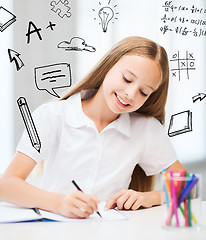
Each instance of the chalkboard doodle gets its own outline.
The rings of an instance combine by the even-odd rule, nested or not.
[[[161,21],[163,22],[163,26],[160,27],[160,31],[164,34],[168,33],[168,32],[184,36],[202,37],[206,37],[206,8],[202,7],[198,7],[193,4],[190,3],[190,1],[184,3],[188,5],[177,5],[173,4],[173,1],[165,1],[164,5],[162,7],[163,11],[163,15],[161,17]]]
[[[120,13],[114,11],[114,10],[117,6],[118,5],[114,5],[113,8],[110,6],[109,6],[111,2],[111,0],[109,0],[108,5],[103,7],[102,6],[101,2],[99,2],[100,8],[98,11],[98,17],[100,21],[100,23],[99,23],[102,27],[103,32],[106,32],[108,28],[108,24],[111,22],[114,23],[114,19],[118,19],[117,15]],[[95,9],[91,9],[95,12],[97,11]],[[94,20],[98,19],[95,16]]]
[[[10,61],[10,62],[14,62],[16,67],[16,70],[19,71],[24,65],[24,64],[20,57],[20,53],[17,52],[11,49],[8,49],[8,53]]]
[[[4,7],[0,6],[0,31],[2,32],[13,23],[16,21],[16,16],[12,13],[10,12],[6,9]]]
[[[66,63],[57,63],[59,64],[54,64],[45,66],[37,67],[34,69],[35,75],[35,82],[37,89],[46,91],[50,94],[56,97],[60,97],[59,96],[54,90],[55,89],[61,88],[70,87],[72,83],[71,73],[71,69],[70,64]]]
[[[171,61],[170,59],[171,66],[170,66],[172,74],[172,77],[176,77],[178,76],[180,82],[181,78],[181,72],[186,72],[187,78],[188,80],[189,78],[189,71],[195,70],[195,60],[193,54],[194,53],[188,53],[190,52],[186,51],[185,57],[180,57],[180,55],[179,50],[177,53],[173,54]]]
[[[49,4],[52,6],[51,10],[57,14],[58,14],[58,16],[62,18],[67,17],[67,18],[71,17],[71,14],[70,9],[72,9],[68,6],[69,2],[70,1],[64,0],[60,0],[58,1],[53,1]]]
[[[60,42],[57,46],[59,48],[61,48],[67,51],[84,51],[95,52],[96,50],[93,46],[89,46],[88,43],[87,45],[84,39],[79,37],[74,37],[69,41],[64,41]]]
[[[168,135],[171,137],[188,132],[192,131],[192,112],[191,112],[188,110],[172,115],[171,117],[168,131]]]
[[[205,97],[206,99],[206,94],[204,93],[197,93],[199,94],[192,97],[193,103],[194,103],[198,100],[202,101]]]

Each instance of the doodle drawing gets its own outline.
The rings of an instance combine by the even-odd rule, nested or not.
[[[89,46],[88,43],[87,45],[84,39],[79,37],[74,37],[69,41],[64,41],[60,42],[57,46],[58,48],[62,48],[68,51],[84,51],[95,52],[96,50],[93,46]]]
[[[26,99],[24,97],[20,97],[17,101],[17,103],[19,107],[24,123],[30,139],[33,147],[40,153],[41,145],[41,144],[36,128],[27,103]]]
[[[187,74],[187,79],[189,79],[189,71],[194,70],[195,70],[194,64],[195,66],[195,60],[193,56],[193,53],[188,53],[190,52],[186,51],[186,56],[181,58],[178,50],[177,54],[175,54],[173,55],[171,60],[170,61],[173,66],[171,66],[172,76],[172,77],[176,77],[177,72],[178,73],[179,81],[181,80],[181,72],[184,72],[184,70]]]
[[[19,71],[24,65],[23,61],[20,59],[20,54],[17,52],[11,49],[8,49],[8,53],[10,61],[11,62],[15,61],[14,62],[16,66],[16,70]]]
[[[199,94],[192,97],[193,103],[194,103],[198,100],[202,101],[206,96],[206,94],[204,93],[197,93]]]
[[[168,135],[171,137],[184,133],[192,131],[192,112],[191,112],[188,110],[172,115],[171,117],[168,131]]]
[[[120,13],[116,12],[115,12],[113,8],[115,8],[118,6],[116,5],[112,8],[113,7],[107,6],[101,7],[98,12],[98,16],[101,22],[100,24],[101,24],[103,32],[106,32],[107,31],[109,22],[112,20],[112,23],[114,23],[113,20],[115,19],[119,19],[115,16]],[[109,0],[108,5],[110,5],[111,0]],[[95,12],[97,10],[93,9],[91,9]],[[101,6],[101,2],[99,2],[100,7]],[[93,19],[96,20],[96,18]]]
[[[41,90],[45,90],[50,94],[54,96],[59,98],[60,96],[53,90],[56,89],[61,88],[70,87],[72,82],[71,77],[71,71],[70,64],[66,63],[57,63],[59,64],[54,64],[45,66],[37,67],[34,69],[35,75],[35,82],[37,89]]]
[[[9,26],[16,21],[16,16],[3,7],[1,5],[0,7],[0,31],[2,32]]]
[[[69,11],[71,8],[67,5],[70,3],[66,0],[60,0],[57,2],[58,1],[53,1],[49,4],[52,6],[51,10],[56,13],[62,18],[65,16],[68,18],[71,17],[71,13]]]

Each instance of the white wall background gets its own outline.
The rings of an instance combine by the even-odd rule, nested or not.
[[[131,35],[137,35],[149,38],[163,45],[167,49],[169,60],[178,50],[182,58],[188,52],[193,53],[195,60],[195,70],[189,72],[189,79],[187,78],[186,71],[182,71],[180,81],[170,73],[170,85],[166,113],[166,120],[165,129],[168,130],[170,118],[173,114],[188,110],[192,111],[192,131],[172,137],[171,140],[177,152],[179,160],[187,164],[202,163],[205,167],[206,155],[206,98],[201,101],[192,102],[192,97],[200,93],[206,93],[205,69],[206,53],[206,36],[194,37],[194,29],[206,31],[206,25],[191,24],[191,19],[206,21],[206,0],[189,1],[185,0],[171,0],[171,5],[188,8],[189,10],[171,9],[167,12],[164,7],[166,1],[161,0],[157,1],[151,0],[140,1],[134,0],[113,0],[87,1],[73,0],[69,1],[72,16],[61,18],[51,10],[50,4],[53,0],[23,0],[19,1],[1,0],[0,5],[12,12],[17,17],[17,21],[0,33],[0,60],[1,88],[1,112],[0,125],[1,129],[0,148],[0,171],[4,170],[15,152],[15,147],[21,136],[24,126],[16,101],[21,95],[26,98],[31,111],[46,101],[56,99],[45,91],[40,91],[36,88],[34,80],[34,68],[61,62],[71,63],[73,83],[81,79],[113,44],[125,37]],[[96,48],[96,52],[91,53],[86,51],[77,52],[67,51],[57,48],[58,43],[65,40],[69,41],[74,36],[84,38],[86,43]],[[107,32],[102,31],[98,14],[99,8],[109,5],[114,11],[116,19],[109,23]],[[10,64],[7,51],[9,47],[21,54],[21,58],[25,65],[22,69],[16,71],[14,62]],[[30,44],[27,44],[27,34],[29,21],[33,22],[37,28],[41,28],[40,34],[43,40],[39,40],[37,33],[31,34]],[[182,27],[192,31],[186,35],[174,32],[176,27]],[[173,30],[163,34],[160,28],[166,25]],[[56,24],[53,31],[47,28],[49,21]],[[165,24],[162,19],[165,13],[170,19]],[[192,13],[191,9],[193,5],[201,11]],[[57,89],[58,94],[62,95],[66,89]],[[190,20],[183,23],[183,18]],[[171,21],[172,16],[176,21]]]

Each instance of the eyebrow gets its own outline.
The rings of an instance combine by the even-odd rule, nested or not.
[[[133,74],[133,78],[134,76],[137,80],[137,77],[133,72],[128,69],[127,70],[132,76]],[[155,91],[155,90],[152,86],[145,84],[145,86],[151,89],[153,90],[151,91]]]

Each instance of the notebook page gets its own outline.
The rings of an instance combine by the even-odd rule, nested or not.
[[[42,218],[52,219],[58,221],[68,222],[81,221],[114,221],[127,220],[127,217],[125,216],[117,210],[113,209],[107,210],[109,211],[104,211],[105,202],[100,202],[102,203],[98,204],[98,209],[102,217],[102,219],[96,212],[85,219],[76,219],[64,217],[60,215],[45,211],[41,210],[40,211]]]
[[[32,209],[24,208],[12,204],[6,203],[1,203],[0,206],[0,223],[10,223],[27,221],[31,221],[41,219],[41,216],[37,215]]]

